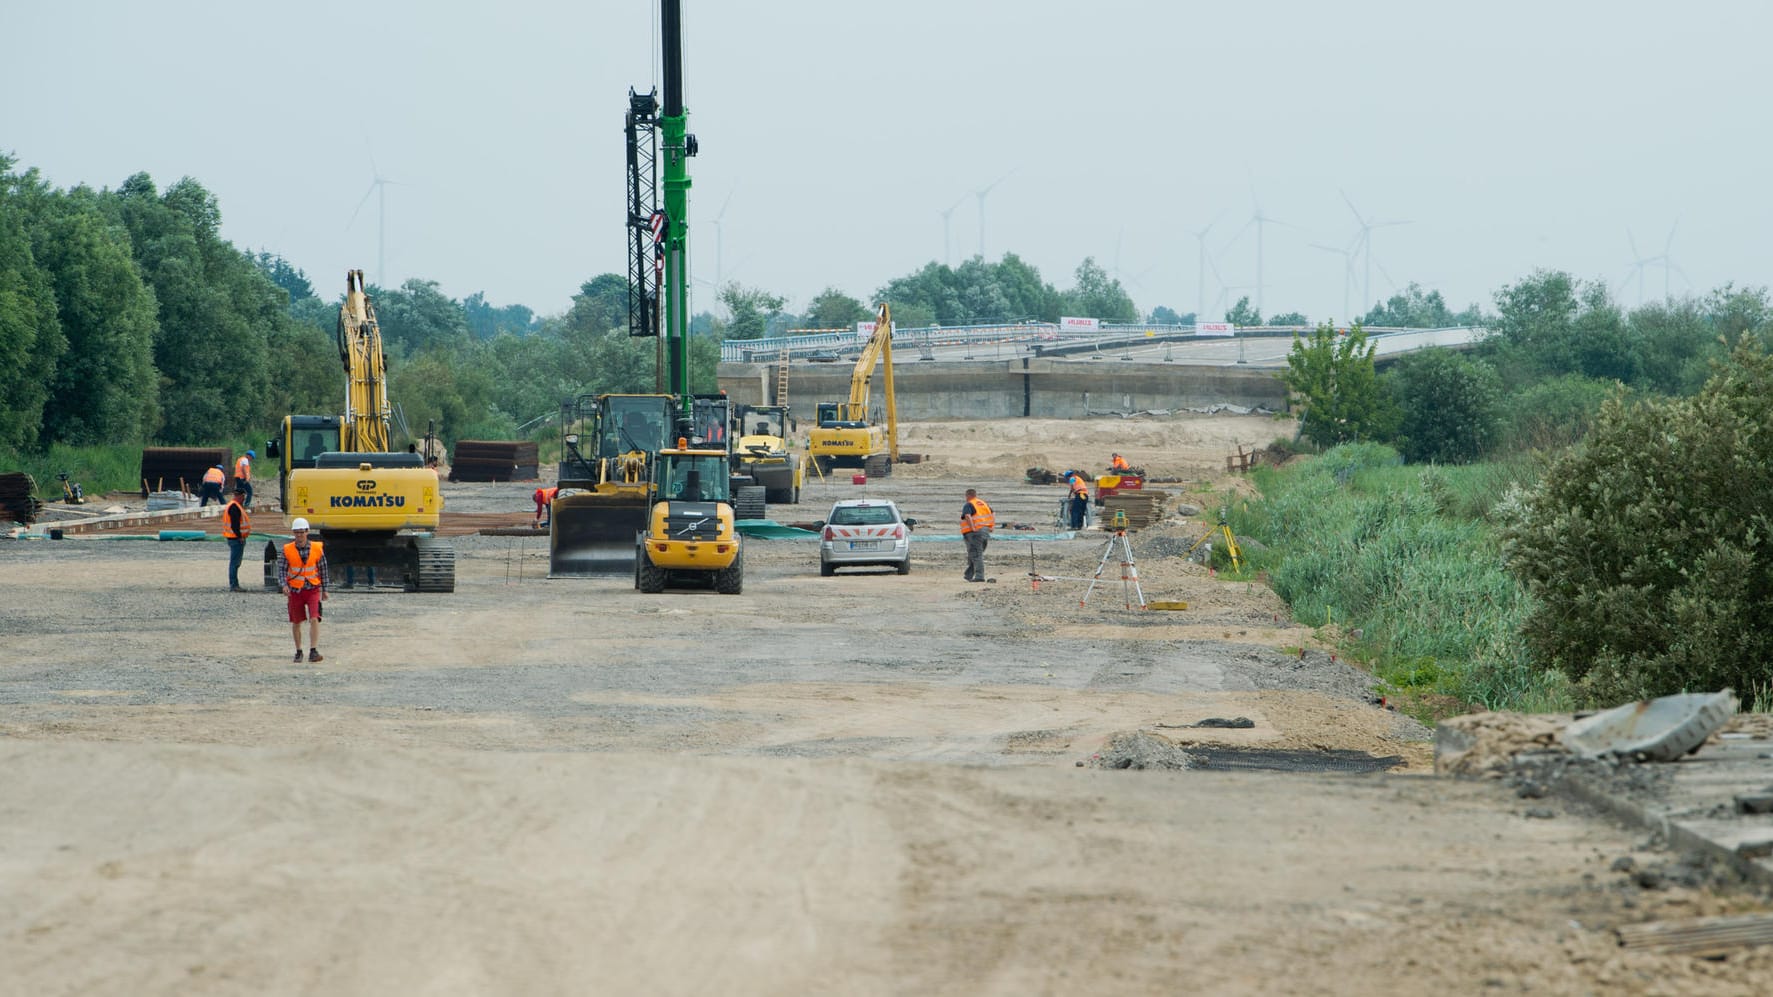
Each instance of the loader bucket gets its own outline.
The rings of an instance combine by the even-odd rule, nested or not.
[[[644,494],[629,492],[615,495],[584,493],[560,496],[552,505],[551,518],[549,577],[569,577],[630,575],[636,570],[637,536],[646,529],[649,507]]]

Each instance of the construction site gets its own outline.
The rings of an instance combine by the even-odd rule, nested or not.
[[[1303,623],[1243,557],[1258,541],[1234,535],[1223,509],[1255,493],[1251,469],[1292,459],[1288,392],[1238,341],[1213,362],[1175,363],[1191,345],[1129,332],[1122,356],[986,333],[896,358],[890,301],[840,339],[733,348],[710,391],[690,388],[687,160],[678,3],[662,3],[663,91],[627,93],[628,335],[654,354],[652,392],[584,392],[561,402],[554,441],[395,439],[380,329],[363,270],[348,271],[336,330],[345,401],[339,412],[283,415],[259,454],[203,446],[144,450],[141,490],[39,501],[31,481],[0,483],[16,526],[0,542],[0,994],[170,993],[1294,994],[1547,993],[1767,995],[1773,983],[1773,720],[1720,691],[1651,700],[1585,716],[1408,711],[1345,652],[1354,644],[1333,619]],[[257,485],[221,502],[228,461]],[[303,587],[319,589],[321,620],[298,616]],[[880,515],[839,521],[840,503]]]
[[[928,458],[879,478],[816,476],[774,521],[819,520],[836,498],[891,497],[916,521],[910,571],[819,576],[814,539],[747,539],[745,593],[637,594],[629,576],[549,578],[549,537],[529,526],[531,482],[447,483],[440,531],[457,555],[453,593],[336,586],[325,605],[324,664],[291,664],[276,590],[226,591],[221,544],[156,540],[143,523],[6,545],[0,556],[5,644],[6,926],[0,948],[13,992],[254,992],[525,990],[793,992],[1320,992],[1415,993],[1427,988],[1735,994],[1765,992],[1769,948],[1727,946],[1716,960],[1621,940],[1619,925],[1738,918],[1760,907],[1755,881],[1679,838],[1498,767],[1482,779],[1437,775],[1432,731],[1376,701],[1371,677],[1335,657],[1335,631],[1301,625],[1262,583],[1228,580],[1185,553],[1213,528],[1211,501],[1248,485],[1226,459],[1274,437],[1271,417],[1181,416],[1076,421],[933,422],[902,425],[900,447]],[[1063,485],[1029,483],[1028,467],[1096,466],[1112,450],[1131,456],[1167,496],[1155,520],[1126,534],[1141,600],[1180,609],[1138,608],[1112,529],[1060,529]],[[966,585],[956,526],[965,487],[992,502],[999,524],[985,559],[994,584]],[[1524,719],[1493,724],[1483,744],[1556,740]],[[1672,775],[1641,773],[1616,798],[1653,800]],[[1730,792],[1714,786],[1701,811],[1729,805]],[[255,520],[278,534],[279,514],[266,507]],[[1766,752],[1765,726],[1742,742]]]

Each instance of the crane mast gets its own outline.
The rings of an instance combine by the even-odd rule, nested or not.
[[[343,451],[361,453],[385,453],[389,451],[390,411],[386,380],[386,364],[379,327],[361,270],[347,270],[347,295],[338,314],[337,341],[341,362],[347,375],[347,392],[342,431],[341,447]]]

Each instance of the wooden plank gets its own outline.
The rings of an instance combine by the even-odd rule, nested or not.
[[[1737,948],[1759,945],[1773,944],[1773,914],[1704,917],[1623,925],[1614,929],[1622,947],[1695,955],[1721,954]]]

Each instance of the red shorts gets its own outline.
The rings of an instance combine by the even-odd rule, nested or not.
[[[290,622],[299,623],[311,618],[319,620],[321,607],[320,598],[321,589],[317,587],[310,587],[298,590],[292,589],[288,595],[288,614]]]

